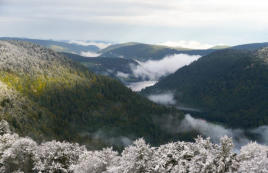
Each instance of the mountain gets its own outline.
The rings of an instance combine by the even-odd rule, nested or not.
[[[261,48],[268,47],[268,42],[263,42],[265,43],[253,43],[240,45],[234,46],[233,45],[232,49],[245,50],[251,50],[253,51]]]
[[[195,50],[180,48],[173,48],[164,46],[147,44],[139,43],[125,43],[123,44],[119,44],[113,45],[99,51],[100,52],[102,57],[118,57],[131,59],[135,59],[141,61],[145,61],[151,59],[159,60],[166,56],[176,54],[200,55],[206,55],[216,50],[212,49],[202,50]]]
[[[0,40],[14,40],[30,42],[36,44],[41,45],[48,48],[55,50],[53,51],[62,52],[67,52],[71,53],[80,54],[83,52],[95,52],[99,51],[99,48],[97,46],[93,45],[81,45],[72,43],[68,43],[63,41],[45,40],[36,39],[20,38],[1,37],[0,37]]]
[[[226,49],[217,51],[203,57],[189,65],[182,68],[158,82],[155,86],[145,89],[142,93],[147,96],[152,94],[166,92],[168,91],[173,93],[179,107],[187,107],[201,110],[203,113],[196,113],[200,116],[208,120],[220,122],[232,127],[238,127],[249,128],[268,124],[268,108],[267,110],[268,100],[268,48],[262,48],[257,50]]]
[[[124,83],[133,82],[139,81],[140,79],[134,76],[131,67],[133,66],[137,66],[138,64],[137,62],[131,59],[122,58],[114,57],[95,57],[97,58],[89,57],[84,57],[79,55],[67,53],[63,53],[65,56],[71,58],[72,60],[80,63],[87,67],[89,70],[97,74],[108,76],[119,80]]]
[[[212,49],[218,50],[223,49],[230,48],[230,46],[224,45],[216,45],[216,46],[209,48]]]
[[[171,115],[179,121],[184,118],[183,114],[174,109],[157,105],[146,99],[140,95],[133,92],[118,81],[102,76],[95,75],[85,67],[56,52],[38,45],[26,42],[16,41],[0,41],[0,118],[7,120],[14,130],[21,135],[28,136],[40,141],[50,139],[65,140],[85,144],[90,147],[94,147],[113,144],[123,145],[139,137],[143,137],[153,144],[158,144],[172,140],[179,139],[184,139],[189,140],[198,133],[195,132],[175,134],[170,133],[160,126],[156,121]]]

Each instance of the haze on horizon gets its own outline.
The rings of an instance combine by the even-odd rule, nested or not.
[[[201,1],[195,0],[122,0],[59,0],[0,0],[0,36],[23,37],[47,39],[70,40],[103,40],[117,42],[124,42],[135,41],[149,43],[163,43],[166,45],[199,48],[207,48],[218,44],[232,45],[255,42],[264,42],[268,40],[268,23],[266,19],[268,16],[268,1],[262,0],[251,1],[249,0],[222,0],[218,1],[210,0],[205,0]]]

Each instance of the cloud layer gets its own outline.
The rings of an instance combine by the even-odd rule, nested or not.
[[[211,141],[215,143],[219,143],[221,137],[226,135],[233,138],[234,146],[235,144],[235,149],[238,151],[243,145],[247,144],[252,140],[245,134],[254,134],[258,136],[257,141],[257,142],[261,144],[268,145],[268,126],[262,126],[258,128],[254,129],[250,129],[246,130],[242,129],[233,129],[227,128],[217,124],[214,124],[205,120],[201,119],[193,118],[191,115],[187,114],[183,120],[177,118],[176,116],[170,115],[165,116],[165,118],[158,119],[154,119],[154,123],[155,123],[160,126],[163,130],[165,130],[169,133],[174,134],[178,134],[183,132],[187,132],[196,131],[205,137],[210,137]]]
[[[94,45],[98,47],[99,49],[103,49],[108,47],[108,46],[112,45],[112,43],[104,42],[87,41],[79,40],[72,40],[68,42],[71,43],[72,43],[85,46]]]
[[[139,62],[139,65],[137,66],[132,67],[133,74],[137,77],[140,77],[146,80],[152,80],[156,81],[162,77],[170,74],[173,73],[183,66],[187,65],[201,57],[198,55],[194,55],[194,56],[183,54],[174,54],[176,55],[168,56],[160,60],[151,60],[144,62]]]
[[[243,130],[237,129],[229,129],[225,128],[222,126],[211,123],[201,119],[196,119],[192,117],[188,114],[182,122],[178,128],[183,131],[190,131],[195,130],[199,132],[203,135],[207,137],[210,137],[213,142],[219,143],[220,138],[225,135],[226,135],[233,138],[233,141],[237,149],[244,145],[250,142],[250,140],[245,136],[245,132]]]
[[[157,82],[158,81],[143,81],[139,82],[133,82],[127,85],[127,87],[131,88],[133,91],[140,91],[145,88],[148,87],[155,85]]]
[[[193,117],[189,114],[186,114],[184,119],[182,120],[177,117],[172,115],[168,115],[163,118],[155,118],[154,121],[157,124],[163,129],[170,133],[174,134],[178,133],[196,131],[202,135],[206,137],[210,137],[214,143],[219,143],[221,137],[225,135],[232,137],[235,145],[235,149],[238,151],[242,146],[247,144],[252,140],[247,135],[255,136],[255,140],[259,143],[266,145],[268,145],[268,126],[261,126],[257,128],[251,129],[233,129],[227,128],[223,126],[209,122],[203,119],[198,119]],[[149,95],[147,98],[154,102],[165,105],[175,105],[177,104],[174,98],[174,93],[170,91],[169,92],[165,92],[157,94]],[[185,110],[197,112],[203,113],[200,110],[183,106],[175,106],[180,110]]]
[[[86,52],[82,51],[80,55],[82,56],[89,57],[98,57],[100,54],[93,52],[88,51]]]
[[[174,96],[172,92],[165,92],[167,93],[156,94],[150,95],[149,94],[148,99],[156,103],[162,104],[165,105],[172,105],[176,104],[176,102],[174,98]]]
[[[47,0],[0,0],[0,21],[1,25],[0,32],[5,36],[19,36],[45,38],[64,39],[84,39],[124,41],[139,41],[155,43],[178,40],[197,40],[215,45],[219,41],[225,44],[235,44],[243,42],[263,41],[267,40],[268,21],[263,19],[268,18],[268,4],[267,0],[258,0],[254,1],[250,0],[226,0],[222,1],[206,0],[199,1],[195,0],[105,0]]]
[[[183,48],[196,49],[208,49],[214,46],[209,44],[204,44],[197,41],[186,41],[182,40],[180,41],[170,41],[159,43],[159,45],[161,45],[171,47],[179,47]]]

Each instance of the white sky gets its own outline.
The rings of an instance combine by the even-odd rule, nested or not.
[[[231,45],[243,43],[268,41],[268,0],[174,0],[0,0],[0,36],[13,36],[52,39],[87,40],[103,40],[119,42],[136,41],[151,43],[182,43],[189,44],[194,42],[206,45],[225,44]]]

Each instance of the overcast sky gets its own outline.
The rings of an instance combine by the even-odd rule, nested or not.
[[[231,45],[243,43],[268,41],[268,0],[0,0],[0,36],[13,36],[37,38],[49,39],[80,40],[102,40],[118,42],[136,41],[150,43],[168,42],[170,44],[192,44],[198,46],[206,46],[218,44],[226,44]]]

